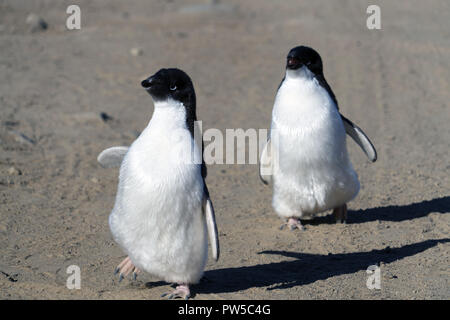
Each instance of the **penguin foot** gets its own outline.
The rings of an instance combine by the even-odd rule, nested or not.
[[[127,256],[118,266],[113,273],[116,274],[120,272],[119,277],[119,282],[121,282],[124,278],[126,276],[131,272],[132,272],[133,281],[137,279],[137,275],[141,272],[139,269],[134,266],[130,258]]]
[[[341,206],[337,207],[333,209],[333,214],[335,218],[336,224],[341,224],[339,223],[345,224],[347,219],[347,206],[348,205],[344,204]]]
[[[183,298],[181,299],[188,300],[190,297],[190,292],[189,285],[187,284],[179,284],[171,294],[167,293],[162,294],[161,297],[164,297],[169,296],[166,298],[170,299]]]
[[[282,225],[281,224],[280,230],[284,230],[283,229],[288,226],[291,231],[296,230],[294,229],[304,230],[304,226],[301,223],[300,219],[291,217]]]

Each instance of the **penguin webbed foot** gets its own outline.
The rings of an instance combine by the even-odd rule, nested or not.
[[[303,225],[301,223],[300,219],[292,217],[285,222],[285,223],[280,226],[280,230],[284,230],[287,227],[292,231],[296,229],[301,230],[301,231],[305,229]]]
[[[171,300],[172,299],[181,298],[185,300],[187,300],[191,297],[190,292],[189,285],[187,284],[179,284],[172,293],[164,293],[160,296],[162,297],[166,297],[167,295],[167,299]]]
[[[138,268],[136,268],[129,257],[127,256],[117,267],[114,272],[115,275],[120,272],[119,277],[119,284],[131,271],[132,273],[132,279],[135,280],[137,279],[137,275],[141,272]]]

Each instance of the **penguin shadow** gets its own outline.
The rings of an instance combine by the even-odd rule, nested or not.
[[[432,199],[406,205],[392,205],[381,207],[377,207],[366,209],[362,209],[354,211],[349,209],[348,214],[347,224],[352,224],[369,222],[378,220],[383,221],[388,221],[399,222],[423,217],[432,212],[437,212],[442,214],[450,212],[450,196],[446,196],[444,197]],[[302,224],[308,225],[331,224],[335,224],[335,220],[332,214],[324,216],[316,217],[311,220],[302,220]]]
[[[210,280],[205,283],[201,283],[196,286],[196,291],[203,294],[214,293],[230,293],[257,287],[270,287],[266,290],[285,289],[307,284],[345,274],[349,274],[364,270],[373,265],[379,264],[380,262],[389,263],[420,253],[441,243],[450,243],[450,238],[446,239],[435,239],[407,245],[397,248],[387,247],[383,249],[366,252],[347,253],[322,255],[284,251],[262,251],[257,254],[278,255],[296,259],[292,260],[251,266],[218,269],[205,272],[205,276]],[[363,285],[365,285],[365,279],[361,279]]]
[[[145,287],[148,289],[150,289],[158,287],[170,285],[171,284],[164,281],[154,281],[152,282],[150,281],[145,283]]]

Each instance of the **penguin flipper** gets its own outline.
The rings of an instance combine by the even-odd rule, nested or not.
[[[269,138],[266,143],[261,154],[260,160],[259,171],[259,176],[262,182],[267,185],[271,182],[272,176],[272,160],[271,156],[272,150],[271,143],[271,139]],[[268,148],[270,148],[271,152],[269,155]]]
[[[207,228],[212,251],[212,255],[215,261],[218,261],[220,253],[218,234],[214,211],[212,203],[208,195],[205,193],[204,207],[204,211],[206,220]]]
[[[364,132],[356,125],[346,118],[341,114],[341,118],[342,118],[346,133],[358,144],[368,157],[370,161],[375,162],[377,159],[377,153],[375,148],[370,140]]]
[[[120,167],[122,161],[129,148],[130,147],[122,146],[116,146],[104,150],[98,155],[97,160],[103,168],[107,168]]]

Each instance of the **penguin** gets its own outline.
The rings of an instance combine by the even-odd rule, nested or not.
[[[113,237],[128,256],[116,267],[115,274],[120,273],[119,282],[132,271],[134,280],[139,272],[144,271],[168,282],[178,284],[173,292],[162,294],[170,298],[190,298],[190,284],[198,283],[202,276],[207,261],[208,235],[211,245],[213,258],[217,261],[219,257],[219,241],[213,206],[205,180],[207,173],[203,157],[203,144],[199,147],[194,138],[196,115],[196,97],[192,81],[186,73],[176,68],[161,69],[140,84],[152,97],[154,104],[154,112],[148,125],[130,147],[120,146],[109,148],[100,153],[98,160],[103,167],[113,167],[121,165],[115,203],[109,218],[109,225]]]
[[[336,97],[324,76],[321,56],[313,49],[306,46],[297,46],[288,52],[285,75],[278,88],[274,103],[269,137],[261,153],[259,171],[261,180],[266,184],[273,183],[272,205],[277,215],[286,221],[280,228],[288,226],[292,230],[303,229],[300,219],[311,219],[318,213],[332,209],[337,223],[345,223],[347,218],[347,203],[356,197],[360,188],[358,177],[349,158],[346,143],[346,133],[359,145],[366,154],[370,161],[375,162],[377,158],[375,147],[364,132],[350,120],[340,114]]]

